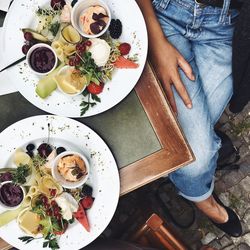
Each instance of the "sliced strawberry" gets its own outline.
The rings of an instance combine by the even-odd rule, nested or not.
[[[90,232],[90,227],[86,213],[82,205],[80,203],[77,211],[78,212],[73,213],[74,217],[79,221],[88,232]]]
[[[90,196],[87,196],[85,197],[80,201],[82,206],[83,206],[84,209],[90,209],[92,207],[94,200],[94,198]]]
[[[130,68],[134,68],[134,69],[139,67],[140,66],[136,63],[130,60],[125,58],[126,57],[120,56],[116,61],[114,65],[117,68],[123,69]]]
[[[120,44],[118,48],[119,48],[121,55],[125,55],[129,54],[129,53],[131,49],[131,45],[127,43],[123,43],[121,44]]]
[[[96,83],[92,82],[87,86],[87,90],[92,94],[95,94],[96,95],[101,93],[102,92],[104,87],[104,83],[100,83],[98,86]]]

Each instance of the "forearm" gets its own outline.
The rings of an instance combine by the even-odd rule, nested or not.
[[[154,11],[151,0],[136,0],[136,1],[140,8],[143,14],[146,24],[148,32],[149,40],[149,44],[154,44],[154,46],[157,41],[161,41],[163,38],[164,40],[166,39]]]

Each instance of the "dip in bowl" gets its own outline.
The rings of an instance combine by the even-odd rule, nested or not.
[[[86,157],[81,154],[77,152],[69,151],[65,151],[57,156],[54,161],[54,163],[52,169],[52,175],[62,186],[66,188],[73,189],[78,187],[82,185],[87,181],[89,174],[89,163]]]
[[[28,65],[33,72],[39,75],[46,75],[53,71],[56,68],[58,61],[56,54],[51,46],[48,45],[43,43],[38,43],[30,48],[28,52],[26,57]]]
[[[60,70],[56,76],[54,76],[54,80],[56,81],[58,89],[64,94],[68,96],[73,97],[79,95],[83,92],[87,85],[87,80],[86,76],[80,74],[74,67],[68,66],[64,66],[64,67],[60,69]]]
[[[25,196],[25,191],[23,187],[10,181],[5,181],[0,184],[0,204],[2,207],[7,209],[10,210],[18,208],[21,204]]]

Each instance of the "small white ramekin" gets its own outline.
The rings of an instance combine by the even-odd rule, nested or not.
[[[52,174],[53,178],[57,180],[63,187],[70,189],[74,189],[81,186],[88,180],[90,168],[88,159],[83,155],[77,152],[71,151],[65,151],[57,156],[54,161],[52,168]],[[68,155],[76,155],[80,157],[85,163],[87,173],[83,178],[76,182],[72,182],[68,181],[59,173],[57,165],[58,165],[59,160]]]
[[[60,86],[61,85],[57,84],[58,90],[64,94],[65,95],[70,97],[74,97],[79,95],[82,94],[82,93],[85,89],[87,85],[85,83],[85,85],[82,90],[81,90],[78,92],[74,94],[70,94],[65,92]],[[67,65],[63,67],[59,70],[59,71],[57,75],[60,75],[62,72],[67,70],[68,69],[74,67],[72,66]]]
[[[26,60],[29,67],[32,71],[33,72],[38,75],[46,75],[50,73],[56,68],[58,63],[58,59],[56,54],[52,47],[47,44],[43,43],[39,43],[34,45],[28,50],[28,52],[26,56]],[[47,72],[43,73],[38,72],[34,69],[30,63],[30,59],[32,52],[36,49],[41,47],[44,47],[50,49],[53,53],[55,57],[55,64],[51,70]]]
[[[13,207],[5,205],[5,204],[1,202],[1,199],[0,201],[0,207],[1,207],[7,210],[14,210],[20,207],[22,203],[23,200],[16,206]],[[26,192],[24,188],[20,185],[17,185],[22,189],[23,195],[23,199],[25,198]],[[11,181],[5,181],[4,183],[3,181],[0,185],[0,187],[4,185],[5,184],[10,183],[14,183]]]
[[[110,10],[108,6],[104,1],[100,0],[81,0],[83,1],[78,1],[74,6],[72,10],[71,17],[71,22],[73,26],[83,37],[88,38],[96,38],[101,36],[108,30],[111,20],[111,14]],[[83,31],[80,24],[80,16],[83,12],[83,11],[92,6],[96,6],[94,5],[98,5],[103,7],[107,12],[107,14],[109,18],[108,22],[105,27],[100,33],[92,35],[87,34],[84,32]]]

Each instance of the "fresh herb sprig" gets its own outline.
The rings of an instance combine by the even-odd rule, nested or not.
[[[55,16],[60,14],[61,12],[61,10],[55,10],[51,8],[44,8],[38,7],[38,10],[36,12],[37,16]]]
[[[25,236],[17,238],[23,242],[25,242],[25,244],[27,244],[34,240],[36,238],[29,236]]]
[[[81,56],[78,52],[77,55],[80,59],[81,60],[79,64],[75,66],[77,70],[78,70],[83,74],[88,76],[88,79],[98,84],[101,82],[102,82],[102,73],[98,67],[95,63],[95,62],[91,55],[91,52],[84,52]]]
[[[58,32],[60,27],[60,23],[59,22],[55,22],[51,24],[49,28],[49,32],[50,30],[54,37],[55,36],[56,36]]]
[[[49,247],[53,250],[59,249],[60,248],[58,244],[56,236],[53,234],[49,233],[45,238],[46,241],[43,244],[43,248]]]
[[[60,248],[57,241],[57,237],[53,234],[48,234],[45,238],[46,241],[44,241],[43,246],[43,248],[49,247],[52,250],[60,249]],[[19,237],[18,239],[25,243],[26,244],[27,244],[34,240],[40,239],[42,238],[36,238],[29,236],[22,236],[24,237]]]
[[[13,182],[17,184],[24,184],[26,181],[26,177],[27,177],[31,174],[31,170],[29,165],[25,164],[25,165],[20,164],[16,170],[13,175]]]
[[[90,108],[95,106],[96,104],[101,102],[101,99],[96,95],[90,93],[86,90],[81,94],[85,97],[87,97],[87,100],[85,99],[82,101],[80,105],[81,109],[81,116],[83,116],[89,109]]]

